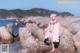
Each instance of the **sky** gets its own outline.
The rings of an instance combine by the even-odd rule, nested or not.
[[[71,12],[73,14],[77,16],[80,16],[80,7],[79,9],[80,5],[80,0],[0,0],[0,9],[23,9],[27,10],[33,8],[42,8],[51,10],[55,10],[59,12],[65,12],[63,11],[67,12]],[[65,3],[63,2],[66,1]]]

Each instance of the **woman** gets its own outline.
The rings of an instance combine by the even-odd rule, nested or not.
[[[60,24],[58,20],[58,16],[57,18],[56,14],[51,14],[50,19],[50,23],[49,23],[47,28],[46,28],[44,33],[45,35],[45,43],[47,43],[48,45],[51,44],[52,46],[53,47],[52,51],[54,51],[56,47],[57,48],[58,48],[59,42],[59,28]],[[51,43],[50,42],[51,40]],[[48,44],[48,43],[49,43],[49,44]]]

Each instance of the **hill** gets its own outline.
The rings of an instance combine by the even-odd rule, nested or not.
[[[11,16],[15,17],[15,16],[19,17],[32,16],[44,16],[42,17],[46,16],[47,16],[47,17],[51,15],[49,14],[55,13],[56,14],[64,17],[65,16],[72,16],[74,15],[69,12],[58,12],[54,10],[51,10],[39,8],[31,8],[33,9],[26,10],[16,9],[12,10],[0,9],[0,17],[4,17],[5,18]]]

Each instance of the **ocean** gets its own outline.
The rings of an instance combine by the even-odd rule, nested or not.
[[[5,26],[10,23],[14,24],[16,21],[16,19],[0,19],[0,26]]]

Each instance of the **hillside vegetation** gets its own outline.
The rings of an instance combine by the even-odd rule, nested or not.
[[[50,14],[55,13],[56,14],[64,17],[65,16],[72,16],[74,15],[69,12],[58,12],[54,10],[51,10],[39,8],[33,8],[28,10],[16,9],[12,10],[0,9],[0,17],[6,18],[7,17],[11,16],[15,17],[19,17],[32,16],[44,16],[42,17],[47,16],[47,17],[50,16]]]

